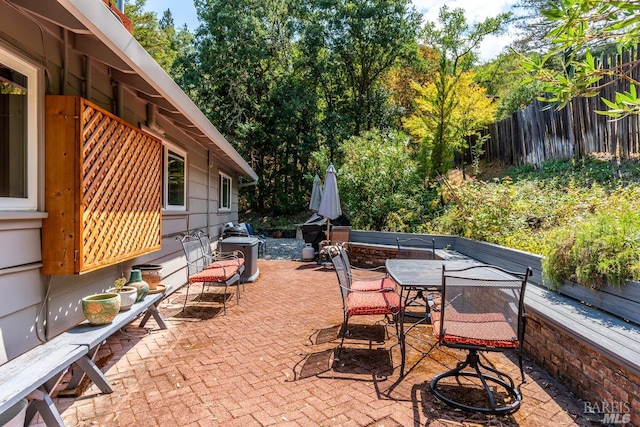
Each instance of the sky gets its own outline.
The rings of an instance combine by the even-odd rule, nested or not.
[[[413,0],[414,7],[425,16],[425,20],[432,21],[437,21],[439,9],[446,3],[449,8],[464,8],[467,21],[472,24],[486,18],[495,16],[502,12],[508,12],[517,0],[428,0]],[[176,26],[187,25],[188,29],[192,31],[196,29],[198,25],[197,15],[192,0],[146,0],[145,10],[156,12],[159,19],[165,10],[170,9]],[[485,40],[478,51],[481,61],[487,61],[497,56],[503,48],[509,44],[513,37],[513,30],[501,36],[489,36]]]

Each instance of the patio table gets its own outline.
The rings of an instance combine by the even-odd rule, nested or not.
[[[387,259],[385,265],[388,273],[400,287],[400,298],[405,304],[405,309],[410,302],[410,296],[411,292],[415,292],[440,291],[442,284],[442,269],[444,264],[447,270],[452,269],[461,269],[481,263],[471,259],[465,260],[435,260],[413,259],[397,259]],[[430,308],[426,297],[422,297],[425,299],[425,315],[404,330],[405,310],[402,310],[398,316],[399,328],[399,341],[401,353],[401,361],[400,376],[404,376],[405,358],[406,353],[405,346],[405,338],[407,333],[416,326],[422,323],[426,323],[430,321]]]

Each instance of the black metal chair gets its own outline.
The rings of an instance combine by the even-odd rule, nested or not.
[[[435,239],[428,239],[417,237],[410,237],[405,239],[396,238],[397,244],[397,254],[396,258],[405,259],[417,259],[436,260],[435,243]],[[425,293],[424,288],[419,288],[413,289],[409,287],[405,287],[405,305],[406,309],[404,315],[411,318],[421,318],[416,324],[424,322],[428,320],[430,311],[430,307],[434,304],[432,297]],[[418,313],[407,308],[413,306],[424,307],[424,313]]]
[[[337,276],[343,304],[343,322],[341,330],[341,340],[338,352],[335,359],[340,361],[340,357],[344,343],[345,336],[349,334],[348,329],[348,322],[350,317],[364,315],[380,315],[396,317],[402,309],[402,302],[399,294],[390,288],[383,288],[364,290],[357,290],[351,287],[351,280],[348,279],[346,267],[341,256],[337,254],[332,260]]]
[[[519,408],[522,397],[510,376],[483,362],[479,352],[502,352],[511,350],[517,353],[522,381],[525,382],[522,360],[522,350],[526,325],[524,305],[524,296],[527,280],[531,273],[530,267],[523,273],[510,272],[495,266],[477,265],[457,270],[446,270],[443,265],[441,306],[432,312],[433,329],[440,345],[468,351],[466,359],[451,370],[436,376],[430,383],[430,388],[436,397],[447,404],[465,410],[493,414],[505,414],[513,412]]]
[[[435,246],[435,239],[428,240],[420,237],[411,237],[404,239],[396,238],[397,244],[397,258],[408,259],[424,259],[431,260],[436,259]]]

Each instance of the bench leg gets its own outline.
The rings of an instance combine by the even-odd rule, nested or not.
[[[101,345],[97,345],[86,354],[74,363],[80,369],[73,369],[73,374],[65,390],[66,391],[75,391],[82,381],[84,375],[87,375],[103,393],[112,393],[113,391],[108,381],[98,366],[95,364],[94,359]]]
[[[96,385],[103,393],[112,393],[113,391],[108,381],[102,372],[97,366],[93,360],[85,355],[79,359],[76,363]]]
[[[78,367],[74,367],[76,369],[72,368],[72,376],[69,381],[64,391],[67,391],[75,393],[76,389],[78,388],[82,381],[85,375],[84,370]],[[98,350],[102,346],[98,345],[89,351],[87,355],[91,360],[95,360]]]
[[[41,388],[36,390],[29,395],[29,398],[33,398],[28,408],[25,420],[25,425],[29,424],[35,415],[36,411],[40,413],[47,427],[52,427],[56,426],[60,427],[64,427],[64,423],[49,394]]]
[[[142,320],[139,325],[139,327],[143,328],[152,315],[160,329],[167,329],[167,326],[158,309],[157,306],[160,301],[158,303],[152,305],[147,309],[145,314]]]

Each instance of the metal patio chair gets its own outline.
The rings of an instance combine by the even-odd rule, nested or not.
[[[235,259],[212,261],[206,257],[199,237],[188,235],[175,238],[180,241],[183,248],[187,264],[188,276],[187,289],[183,306],[184,312],[188,299],[189,291],[191,283],[202,283],[201,298],[204,293],[205,287],[213,286],[224,287],[223,308],[224,315],[226,312],[226,308],[227,290],[229,286],[236,286],[236,301],[239,305],[239,292],[240,278],[239,261]]]
[[[466,359],[451,370],[436,376],[430,383],[431,390],[438,399],[456,408],[490,414],[507,414],[517,410],[522,400],[522,396],[509,375],[483,362],[479,352],[502,352],[511,350],[517,353],[522,381],[525,382],[522,358],[522,352],[526,323],[524,304],[524,296],[527,280],[531,273],[530,267],[523,273],[514,273],[494,266],[478,265],[456,270],[447,270],[443,265],[442,278],[442,305],[432,313],[433,329],[440,345],[468,351]],[[442,381],[448,378],[452,381]],[[471,388],[477,389],[472,393]],[[469,398],[474,395],[475,400]]]
[[[435,239],[428,239],[417,237],[409,237],[405,239],[396,238],[397,246],[397,258],[404,259],[418,259],[433,260],[437,259],[435,251]],[[423,288],[412,289],[409,287],[405,288],[406,293],[405,304],[407,308],[413,306],[424,307],[425,313],[418,313],[405,310],[405,316],[423,319],[419,322],[425,321],[429,315],[430,308],[434,303],[432,297],[426,294]]]
[[[342,245],[339,249],[339,253],[345,267],[346,276],[350,289],[358,291],[371,291],[390,290],[397,291],[397,283],[383,270],[384,266],[369,268],[359,268],[351,265],[346,249]]]
[[[354,316],[373,315],[393,316],[395,320],[402,309],[402,302],[398,293],[391,289],[363,290],[351,289],[351,283],[347,276],[347,271],[341,256],[337,255],[331,259],[337,275],[343,306],[343,322],[341,330],[341,340],[338,352],[335,359],[340,361],[340,356],[343,348],[345,337],[349,334],[348,323],[349,319]],[[396,322],[396,336],[397,334],[398,323]]]

